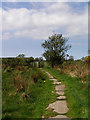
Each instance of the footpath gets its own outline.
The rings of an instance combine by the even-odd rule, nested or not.
[[[66,101],[66,97],[64,92],[65,88],[65,85],[60,82],[58,82],[56,78],[55,80],[54,77],[47,72],[45,71],[48,76],[49,76],[49,80],[53,81],[53,83],[55,86],[56,94],[58,94],[57,101],[54,102],[54,103],[47,105],[49,106],[45,109],[50,109],[54,110],[52,111],[57,113],[60,114],[54,117],[48,117],[51,118],[67,118],[67,120],[72,120],[65,115],[63,114],[66,114],[68,111],[67,102]],[[41,117],[44,118],[44,116]],[[53,94],[53,91],[52,92]]]

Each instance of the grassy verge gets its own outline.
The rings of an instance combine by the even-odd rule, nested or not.
[[[17,73],[17,70],[12,70],[10,67],[9,70],[6,71],[5,69],[3,72],[2,87],[3,91],[2,90],[3,108],[2,112],[3,116],[3,119],[12,118],[41,118],[43,114],[44,115],[48,115],[47,116],[51,114],[51,112],[50,111],[46,111],[46,106],[47,108],[48,104],[54,101],[55,101],[56,97],[55,94],[52,94],[52,91],[54,91],[54,86],[45,73],[40,71],[39,69],[28,69],[24,72],[20,70]],[[25,85],[25,84],[22,83],[28,83],[27,87],[25,86],[24,85],[23,89],[20,89],[20,84]],[[18,91],[16,91],[16,88],[18,88]],[[15,78],[12,77],[16,76],[15,77]],[[40,78],[39,76],[40,73]],[[54,112],[53,115],[55,114]]]
[[[66,115],[72,118],[88,118],[88,87],[87,80],[85,84],[83,84],[79,78],[73,77],[73,78],[66,74],[61,74],[59,70],[55,70],[50,68],[45,68],[45,70],[46,70],[52,75],[60,81],[63,82],[61,83],[66,85],[65,95],[66,94],[68,106],[69,110],[67,114]],[[87,78],[88,80],[88,75]]]

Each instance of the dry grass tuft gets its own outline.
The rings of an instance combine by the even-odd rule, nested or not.
[[[20,71],[26,72],[27,68],[24,66],[16,66],[16,69]]]
[[[75,77],[84,78],[87,74],[88,76],[88,64],[84,62],[81,61],[77,62],[74,61],[74,62],[70,64],[66,64],[68,63],[62,65],[62,67],[60,71],[61,74],[66,73],[70,75],[71,77]]]
[[[21,75],[16,75],[18,76],[14,76],[13,79],[16,92],[21,92],[19,91],[25,92],[27,86],[27,82],[26,81]]]
[[[31,76],[31,81],[34,83],[36,83],[42,76],[41,72],[39,70],[37,73],[33,73]]]

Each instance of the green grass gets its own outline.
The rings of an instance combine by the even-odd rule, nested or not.
[[[45,70],[46,70],[52,75],[60,81],[63,82],[61,83],[66,85],[65,95],[66,94],[68,106],[69,110],[67,114],[66,115],[72,118],[88,118],[88,84],[87,82],[84,86],[82,83],[80,79],[78,78],[73,77],[75,78],[73,78],[66,74],[60,74],[60,71],[59,70],[55,70],[50,68],[45,68]],[[88,76],[87,79],[88,81]]]
[[[18,74],[21,74],[23,78],[27,81],[30,81],[29,96],[28,98],[23,100],[22,97],[22,92],[17,92],[15,95],[15,89],[13,83],[13,73],[15,73],[15,70],[12,70],[8,72],[3,72],[2,86],[3,90],[2,92],[3,106],[2,104],[3,109],[2,111],[3,119],[6,118],[41,118],[43,114],[44,115],[48,116],[52,113],[50,111],[46,111],[46,107],[52,102],[56,100],[56,95],[51,92],[54,91],[54,86],[50,80],[49,79],[47,75],[43,72],[41,72],[42,76],[41,79],[40,77],[36,83],[32,83],[31,80],[31,76],[32,74],[36,74],[37,71],[41,71],[38,69],[29,69],[25,72],[21,72]],[[53,116],[55,113],[52,114],[52,115]]]

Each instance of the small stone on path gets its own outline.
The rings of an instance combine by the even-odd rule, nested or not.
[[[70,120],[71,119],[64,115],[58,115],[54,117],[50,117],[50,118],[68,118],[67,120]],[[64,119],[63,119],[64,120]],[[66,119],[65,120],[66,120]]]
[[[58,91],[59,90],[65,90],[65,85],[63,84],[61,85],[56,85],[55,89]]]
[[[54,81],[53,84],[57,84],[58,85],[62,83],[60,82]]]
[[[51,78],[53,78],[53,76],[48,76]]]
[[[63,99],[66,99],[66,96],[60,96],[56,98],[61,100]]]
[[[60,95],[64,95],[65,93],[63,91],[59,91],[59,93],[57,90],[56,94]]]
[[[64,113],[62,114],[67,113],[68,110],[66,101],[55,101],[54,103],[50,104],[49,105],[47,108],[48,110],[50,108],[54,110],[52,111],[59,113]]]
[[[52,74],[51,76],[48,72],[46,72],[50,78],[53,78]]]
[[[56,82],[57,82],[57,79],[53,79],[55,78],[51,79],[48,79],[53,81]]]
[[[54,117],[45,118],[44,116],[41,117],[44,118],[44,120],[52,120],[52,118],[59,118],[54,120],[71,120],[72,119],[64,115],[58,115]],[[66,118],[68,118],[66,119]],[[62,118],[63,118],[63,119]],[[65,118],[65,119],[64,119]]]

